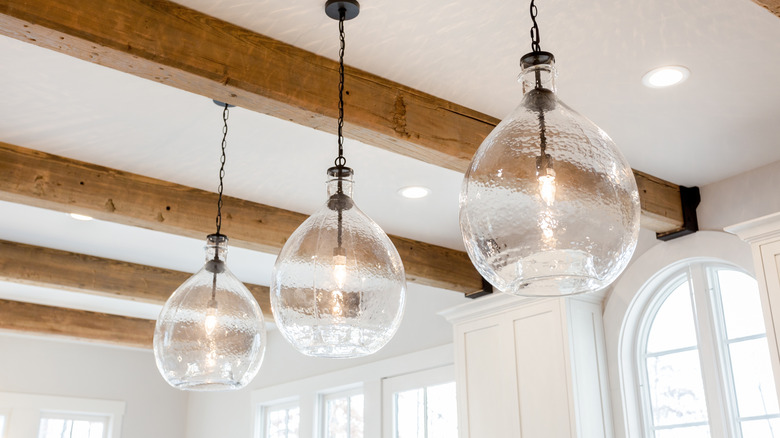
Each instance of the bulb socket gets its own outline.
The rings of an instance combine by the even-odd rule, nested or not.
[[[220,274],[225,272],[226,266],[224,261],[215,259],[213,259],[206,262],[205,267],[206,271],[216,274]]]
[[[343,211],[351,209],[354,204],[351,198],[347,195],[343,193],[337,193],[330,197],[327,204],[329,209],[336,211]]]
[[[526,93],[523,100],[523,105],[530,110],[536,112],[544,112],[551,111],[556,108],[556,102],[557,100],[554,92],[546,88],[534,88],[527,92]]]

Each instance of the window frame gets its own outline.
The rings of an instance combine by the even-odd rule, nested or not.
[[[365,437],[365,423],[366,401],[362,385],[352,385],[347,388],[341,388],[332,391],[320,392],[318,399],[318,405],[319,405],[317,421],[319,425],[318,430],[318,436],[321,438],[327,438],[328,417],[327,406],[328,401],[346,398],[348,401],[349,423],[351,423],[351,397],[358,395],[363,396],[363,413],[364,417],[363,426],[363,433]]]
[[[122,422],[126,404],[122,401],[117,401],[81,398],[4,392],[0,392],[0,412],[7,411],[5,438],[28,438],[32,436],[38,436],[41,418],[47,414],[62,415],[74,418],[88,416],[93,418],[100,417],[107,418],[107,426],[104,436],[111,438],[121,438]]]
[[[265,438],[260,435],[261,425],[259,413],[261,406],[284,400],[297,399],[300,403],[300,438],[319,438],[321,410],[319,406],[321,395],[361,386],[363,390],[364,402],[364,437],[381,437],[383,432],[382,415],[382,380],[386,378],[453,364],[454,352],[454,344],[446,344],[428,349],[363,364],[289,382],[260,388],[251,392],[251,404],[255,420],[253,430],[253,438]]]
[[[2,423],[0,423],[0,438],[4,438],[6,435],[6,430],[8,425],[10,414],[10,409],[4,408],[0,408],[0,416],[2,419]]]
[[[643,288],[640,293],[649,295],[649,300],[645,305],[638,323],[633,350],[635,373],[639,389],[640,422],[645,437],[655,437],[655,431],[666,427],[657,428],[654,424],[649,388],[647,364],[647,344],[650,330],[658,311],[673,291],[684,282],[689,282],[691,303],[697,339],[697,348],[708,415],[707,423],[712,437],[729,437],[742,438],[741,423],[743,419],[739,414],[735,391],[735,385],[729,349],[730,344],[744,339],[729,340],[725,328],[725,319],[718,275],[718,271],[727,270],[743,273],[756,280],[751,273],[736,265],[719,260],[690,260],[673,268],[662,270],[652,283]],[[748,337],[757,339],[766,338],[766,328],[764,334]],[[780,414],[771,414],[763,418],[780,418]]]
[[[455,382],[455,369],[454,365],[448,365],[386,378],[382,380],[382,395],[383,437],[388,438],[394,438],[397,432],[396,427],[396,405],[394,397],[396,393],[417,389],[425,389],[429,387],[448,383]]]
[[[300,401],[296,398],[289,398],[272,402],[269,402],[258,405],[259,409],[257,413],[258,417],[256,420],[257,424],[261,424],[262,426],[256,435],[257,438],[267,438],[269,435],[269,425],[268,421],[270,411],[279,410],[283,409],[288,410],[292,408],[299,408],[299,436],[300,434]]]
[[[109,438],[111,431],[111,417],[102,413],[90,413],[53,411],[41,409],[38,422],[38,437],[40,434],[41,422],[45,419],[49,419],[69,421],[75,422],[76,421],[101,422],[104,426],[102,438]]]

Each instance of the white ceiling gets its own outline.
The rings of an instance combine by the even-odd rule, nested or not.
[[[748,0],[565,0],[538,3],[543,49],[554,52],[559,66],[559,94],[564,101],[597,123],[614,138],[634,168],[683,185],[703,185],[779,160],[780,116],[780,19]],[[208,190],[215,191],[221,133],[221,110],[205,98],[62,55],[22,42],[0,37],[0,141],[10,143]],[[520,100],[518,58],[529,49],[527,5],[526,1],[484,0],[477,2],[434,0],[363,1],[360,17],[347,23],[347,64],[498,117],[506,115]],[[324,175],[335,154],[335,136],[235,107],[231,112],[225,194],[309,214],[324,201]],[[345,152],[356,173],[356,202],[389,233],[462,250],[457,221],[457,199],[462,175],[349,140]],[[201,263],[201,241],[97,221],[78,223],[66,215],[0,202],[0,238],[173,269],[195,271]],[[182,0],[182,4],[333,59],[337,55],[337,24],[325,16],[321,0]],[[246,282],[268,284],[273,256],[233,248],[230,268]],[[671,64],[688,66],[692,76],[680,86],[659,90],[642,86],[642,74],[656,67]],[[400,187],[418,184],[431,188],[431,196],[421,200],[404,200],[396,192]],[[12,293],[0,284],[0,297]]]

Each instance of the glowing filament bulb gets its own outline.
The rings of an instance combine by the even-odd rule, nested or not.
[[[544,173],[540,174],[538,177],[539,188],[540,196],[545,203],[549,206],[552,205],[555,199],[556,189],[555,173],[553,169],[547,168]]]
[[[217,304],[215,300],[211,300],[209,303],[209,306],[207,310],[207,314],[204,322],[205,330],[207,335],[212,335],[217,325],[218,320],[217,315]]]
[[[334,248],[333,265],[333,277],[335,281],[336,285],[338,289],[342,289],[345,283],[347,275],[347,267],[346,265],[347,261],[346,256],[342,248]]]

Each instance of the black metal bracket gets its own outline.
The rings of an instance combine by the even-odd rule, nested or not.
[[[486,280],[482,277],[482,289],[477,291],[466,293],[464,297],[471,299],[475,299],[493,293],[493,286]]]
[[[700,191],[698,187],[688,187],[680,186],[680,192],[683,216],[683,226],[676,230],[656,234],[658,240],[667,241],[687,235],[695,233],[698,229],[698,222],[696,210],[701,200]]]

